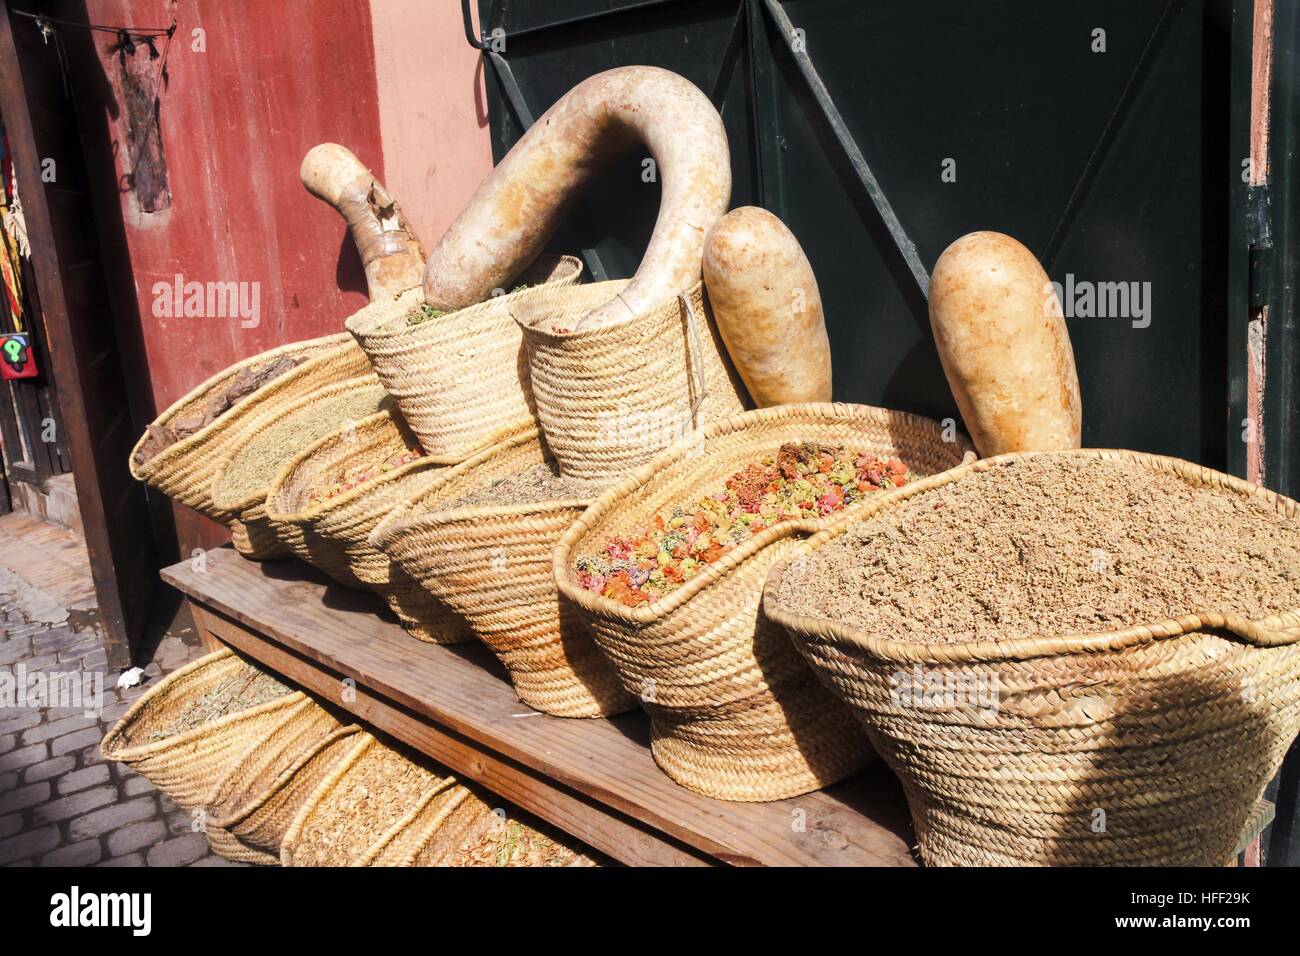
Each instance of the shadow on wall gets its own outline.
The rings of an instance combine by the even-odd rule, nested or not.
[[[70,91],[80,134],[105,279],[128,396],[132,431],[138,435],[157,414],[150,374],[121,197],[143,183],[148,205],[141,204],[142,211],[167,209],[171,202],[159,132],[161,96],[168,80],[163,64],[149,77],[144,76],[136,62],[150,60],[148,49],[137,45],[133,54],[119,48],[111,63],[103,61],[91,31],[62,26],[51,41],[61,47],[66,88]],[[160,560],[168,564],[179,560],[176,526],[170,500],[149,492],[149,509]],[[109,68],[136,77],[130,83],[134,103],[124,109],[106,72]],[[137,174],[141,163],[130,163],[130,171],[119,179],[117,172],[120,149],[142,156],[148,154],[146,175]],[[60,5],[58,17],[76,22],[91,22],[84,1]],[[136,131],[125,146],[109,137],[108,131],[124,119]],[[72,69],[69,64],[97,64],[98,68]]]

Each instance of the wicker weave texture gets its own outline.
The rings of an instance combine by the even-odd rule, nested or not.
[[[106,735],[100,747],[105,760],[125,762],[186,810],[201,807],[215,782],[251,747],[288,721],[294,721],[317,706],[301,692],[293,691],[256,706],[228,714],[193,728],[163,735],[195,700],[248,668],[244,661],[228,649],[204,656],[169,675],[140,697]]]
[[[1300,728],[1300,612],[1252,622],[1230,613],[1198,611],[1170,620],[1141,622],[1122,630],[1086,635],[1034,636],[999,642],[928,644],[875,639],[848,626],[783,610],[776,596],[788,563],[773,569],[763,604],[829,688],[854,711],[876,750],[904,782],[922,857],[930,865],[1221,865],[1229,859],[1253,807]],[[1229,476],[1177,459],[1113,450],[1082,450],[1054,454],[1123,459],[1229,495],[1254,496],[1290,516],[1297,516],[1297,503]],[[893,493],[800,544],[790,557],[809,554],[859,522],[898,506],[912,496],[1020,458],[1008,454],[967,465]],[[995,706],[971,706],[967,694],[949,706],[942,694],[929,700],[904,691],[914,687],[996,688]]]
[[[513,304],[548,288],[570,286],[581,277],[582,261],[567,256],[549,260],[524,280],[537,286],[498,296],[477,305],[412,324],[407,316],[423,304],[422,289],[411,290],[391,302],[373,304],[349,319],[347,325],[427,453],[446,459],[461,459],[533,420],[532,400],[520,331],[509,315]]]
[[[562,500],[530,504],[442,508],[472,490],[550,460],[536,428],[499,444],[441,476],[390,515],[375,533],[375,542],[409,576],[469,622],[472,631],[505,664],[520,699],[533,708],[559,717],[602,717],[634,708],[636,702],[622,687],[609,664],[596,647],[584,622],[558,594],[552,571],[551,551],[561,535],[585,508],[587,500]]]
[[[552,557],[560,594],[577,606],[629,692],[638,695],[652,720],[652,753],[671,778],[697,792],[727,800],[777,800],[812,791],[849,776],[871,757],[843,705],[818,683],[784,635],[760,614],[759,599],[768,568],[834,517],[773,525],[742,543],[698,575],[651,605],[631,608],[581,588],[574,563],[581,554],[597,552],[612,537],[630,535],[649,525],[657,513],[722,485],[728,476],[789,442],[815,441],[903,459],[916,474],[931,474],[957,465],[972,448],[964,439],[945,443],[940,425],[917,416],[859,405],[797,404],[747,412],[709,425],[695,438],[678,443],[603,494],[562,537]]]
[[[270,409],[290,404],[323,386],[353,378],[369,371],[368,359],[345,332],[330,336],[281,346],[236,363],[196,387],[160,414],[153,424],[160,427],[201,412],[214,394],[231,382],[242,369],[260,367],[286,356],[305,360],[297,367],[253,392],[200,431],[173,444],[141,465],[135,462],[136,454],[145,441],[148,433],[138,441],[128,461],[132,475],[179,502],[229,525],[230,517],[212,504],[209,491],[218,464],[231,453],[231,442],[239,437],[245,422]]]
[[[707,303],[702,283],[651,313],[622,323],[576,332],[555,332],[555,327],[568,328],[593,308],[616,297],[628,283],[621,280],[540,292],[511,304],[527,347],[527,361],[539,423],[563,474],[593,482],[619,480],[656,453],[706,423],[741,411],[744,407],[743,387],[729,362]]]
[[[389,409],[321,438],[284,464],[270,486],[266,507],[267,520],[282,545],[300,559],[321,569],[345,586],[379,593],[413,636],[430,643],[456,643],[472,639],[466,622],[424,588],[369,540],[374,527],[398,504],[426,488],[446,468],[427,456],[378,474],[330,498],[316,502],[311,496],[345,477],[375,466],[419,445],[397,410]]]
[[[216,464],[211,484],[211,502],[221,516],[233,523],[235,545],[243,555],[255,558],[277,557],[288,554],[266,512],[269,489],[281,466],[320,438],[336,431],[355,428],[356,423],[391,407],[391,400],[373,373],[320,388],[289,404],[269,407],[244,423],[238,436],[230,440],[228,454]]]

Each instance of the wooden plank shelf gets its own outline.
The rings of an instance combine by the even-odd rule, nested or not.
[[[654,765],[648,746],[648,719],[640,713],[595,720],[565,719],[539,714],[520,703],[499,663],[480,645],[435,646],[407,636],[374,595],[344,589],[298,561],[251,562],[227,547],[207,552],[203,562],[183,562],[163,570],[162,578],[187,596],[201,635],[242,653],[621,862],[634,865],[782,865],[915,866],[912,831],[901,789],[892,775],[879,765],[824,791],[774,803],[731,803],[700,796],[675,784]]]

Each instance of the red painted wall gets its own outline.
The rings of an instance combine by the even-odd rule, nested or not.
[[[161,90],[159,114],[172,206],[154,213],[143,212],[128,184],[127,124],[113,35],[62,28],[88,159],[99,170],[98,225],[114,280],[115,320],[136,381],[141,424],[209,376],[243,357],[283,343],[343,330],[342,321],[367,301],[361,268],[341,217],[301,188],[297,172],[304,152],[321,141],[346,144],[382,178],[384,173],[369,2],[359,0],[90,0],[63,4],[60,15],[101,24],[166,27],[174,13],[178,26],[166,59],[166,86]],[[260,325],[243,329],[238,318],[169,318],[155,315],[153,285],[179,274],[187,280],[260,283]],[[180,507],[174,509],[180,552],[220,542],[225,536],[215,525]],[[204,53],[198,50],[194,29],[203,29]]]

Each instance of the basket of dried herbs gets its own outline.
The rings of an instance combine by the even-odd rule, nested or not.
[[[327,775],[352,751],[362,730],[357,724],[343,725],[322,707],[308,718],[283,724],[247,750],[216,783],[205,801],[207,837],[215,852],[228,859],[265,865],[278,865],[284,836],[299,810]]]
[[[384,742],[365,732],[358,736],[346,756],[330,771],[300,808],[285,834],[281,849],[281,863],[286,866],[362,866],[373,845],[392,840],[393,828],[407,829],[424,808],[443,797],[458,784],[449,770],[401,747]]]
[[[1123,450],[1007,454],[954,469],[880,498],[797,546],[768,577],[763,605],[827,686],[854,712],[874,747],[904,783],[923,859],[931,865],[1223,865],[1230,857],[1256,802],[1300,729],[1300,504],[1275,493],[1186,461]]]
[[[106,735],[100,746],[105,760],[125,762],[184,808],[200,807],[215,782],[250,747],[287,722],[309,719],[319,708],[310,698],[227,649],[203,657],[172,673],[139,698]]]
[[[272,481],[266,504],[267,519],[282,543],[299,558],[323,570],[343,585],[380,593],[410,634],[431,643],[454,643],[472,638],[465,622],[440,599],[426,590],[398,564],[369,542],[372,530],[396,505],[420,492],[447,470],[438,459],[425,454],[399,412],[392,408],[324,436],[286,463]]]
[[[533,708],[556,716],[579,717],[607,716],[636,706],[593,641],[583,621],[558,594],[551,571],[551,552],[558,538],[597,493],[597,485],[561,476],[536,427],[491,447],[442,475],[399,505],[376,527],[372,542],[408,576],[464,618],[474,634],[505,664],[520,699]]]
[[[211,483],[218,467],[238,443],[245,423],[271,410],[284,407],[325,386],[369,373],[368,359],[345,332],[320,338],[281,346],[243,360],[209,378],[165,410],[147,428],[130,455],[129,468],[135,478],[207,516],[233,527],[237,519],[211,502]]]
[[[239,436],[229,442],[228,452],[215,466],[211,484],[211,502],[217,513],[233,524],[235,546],[248,557],[282,556],[286,551],[266,514],[266,504],[270,486],[281,466],[318,439],[392,407],[392,401],[373,373],[323,387],[290,403],[270,407],[243,423]]]
[[[427,817],[422,828],[405,842],[403,856],[393,856],[394,865],[461,867],[591,867],[605,865],[600,856],[574,839],[558,832],[520,810],[502,805],[477,788],[461,785],[436,815]]]
[[[766,571],[800,541],[840,515],[911,481],[956,466],[972,448],[962,437],[947,442],[939,424],[913,415],[865,406],[827,403],[779,406],[731,416],[676,444],[601,495],[568,529],[553,552],[553,569],[561,594],[578,608],[628,692],[637,696],[652,719],[651,750],[658,764],[677,782],[700,793],[727,800],[775,800],[806,793],[846,777],[869,761],[870,753],[843,705],[818,683],[783,634],[760,613],[759,600]]]
[[[425,305],[422,289],[412,289],[390,302],[375,303],[350,318],[345,324],[366,354],[426,453],[456,461],[533,421],[533,404],[520,332],[509,314],[514,303],[543,289],[572,285],[580,279],[582,262],[571,256],[541,258],[519,280],[513,291],[455,312],[440,312]]]
[[[287,866],[598,866],[595,854],[569,838],[554,833],[516,809],[488,803],[492,798],[476,786],[464,784],[448,769],[415,752],[363,732],[356,736],[349,750],[301,806],[282,841],[281,862]]]

